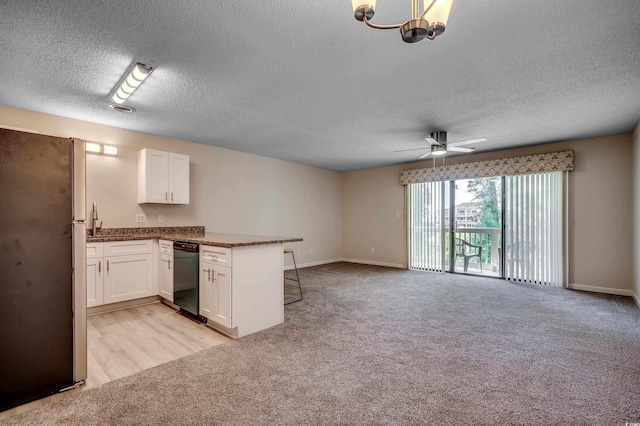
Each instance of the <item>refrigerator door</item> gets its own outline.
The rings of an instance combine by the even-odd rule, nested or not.
[[[0,341],[0,411],[55,393],[74,384],[73,266],[72,211],[72,172],[73,142],[66,139],[0,129],[0,197],[2,204],[0,211]]]
[[[73,228],[72,232],[73,246],[73,298],[74,354],[74,382],[81,382],[87,378],[87,328],[86,307],[87,303],[86,286],[86,189],[85,178],[86,174],[85,157],[85,142],[78,139],[73,139]]]

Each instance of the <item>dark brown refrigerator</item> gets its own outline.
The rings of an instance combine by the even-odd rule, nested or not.
[[[85,141],[46,136],[10,130],[0,129],[0,412],[5,410],[56,393],[83,382],[86,377],[86,291],[85,240],[86,236],[85,213]]]

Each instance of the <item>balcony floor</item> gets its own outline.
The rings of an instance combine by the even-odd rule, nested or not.
[[[496,267],[494,272],[494,265],[488,264],[482,264],[482,271],[479,264],[469,264],[466,274],[477,275],[481,276],[494,277],[500,277],[499,268]],[[462,262],[460,262],[455,264],[455,273],[464,273],[464,266]]]

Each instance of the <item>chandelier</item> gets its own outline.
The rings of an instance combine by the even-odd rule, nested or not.
[[[412,0],[412,14],[411,19],[402,24],[392,25],[380,25],[370,22],[375,12],[376,0],[352,0],[355,18],[360,21],[364,21],[367,26],[377,29],[394,29],[399,28],[404,41],[408,43],[418,42],[426,37],[431,40],[445,31],[446,25],[452,6],[453,0],[423,0],[423,12],[419,11],[419,0]]]

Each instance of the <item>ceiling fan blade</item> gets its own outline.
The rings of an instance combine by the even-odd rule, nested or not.
[[[447,148],[448,151],[455,152],[463,152],[467,153],[472,152],[476,149],[474,148],[465,148],[454,146],[449,145]]]
[[[395,152],[404,152],[409,151],[422,150],[426,150],[430,148],[428,147],[423,147],[421,148],[416,148],[400,150],[392,151]]]
[[[483,138],[478,138],[461,141],[448,143],[448,147],[466,145],[475,143],[486,142],[487,140],[486,138],[482,137]]]
[[[419,157],[419,159],[421,159],[425,158],[431,154],[431,151],[428,152]]]
[[[440,145],[440,143],[434,139],[430,137],[425,138],[425,140],[430,144]]]

